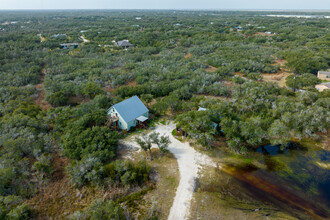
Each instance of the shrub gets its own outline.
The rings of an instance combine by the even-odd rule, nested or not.
[[[20,220],[29,219],[31,216],[31,210],[29,206],[21,202],[23,201],[21,197],[17,196],[0,196],[0,219]]]
[[[122,209],[120,205],[115,204],[112,200],[107,201],[103,201],[99,199],[97,199],[83,212],[78,211],[73,214],[68,218],[71,219],[92,219],[96,220],[100,219],[105,220],[112,220],[117,219],[115,220],[127,219],[124,212],[123,207]]]
[[[58,92],[56,92],[52,94],[46,96],[46,101],[50,103],[51,105],[56,106],[61,106],[66,105],[69,99],[69,97],[64,93],[60,91]]]
[[[78,162],[74,162],[70,164],[67,168],[67,170],[71,177],[71,181],[73,182],[76,187],[80,187],[87,183],[91,183],[92,185],[96,185],[100,183],[100,181],[103,179],[104,173],[103,165],[100,160],[101,159],[90,157],[87,158],[82,160]]]
[[[51,165],[51,159],[52,159],[51,155],[45,153],[40,156],[42,157],[37,158],[37,160],[33,165],[33,169],[37,171],[39,173],[47,175],[51,174],[54,170],[54,169]]]
[[[137,184],[141,184],[149,180],[150,167],[147,165],[145,160],[142,160],[135,164],[129,161],[119,160],[118,160],[114,162],[109,164],[104,167],[105,175],[106,176],[115,184],[124,185]]]
[[[31,215],[31,210],[29,206],[25,204],[21,204],[23,205],[20,205],[11,210],[7,215],[7,218],[13,220],[21,220],[30,219]]]
[[[108,161],[114,158],[116,154],[116,150],[118,137],[118,132],[112,132],[109,128],[105,127],[98,127],[98,126],[84,130],[72,126],[72,128],[67,130],[61,140],[65,154],[70,158],[79,160],[86,156],[94,157],[100,159],[101,162]]]

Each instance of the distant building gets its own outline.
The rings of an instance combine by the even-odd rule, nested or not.
[[[245,30],[241,27],[243,26],[238,26],[234,28],[238,30],[240,30],[238,31]]]
[[[319,84],[315,86],[316,89],[321,92],[325,90],[329,90],[330,88],[330,82],[325,83]]]
[[[65,34],[57,34],[50,37],[52,38],[56,38],[67,37],[67,35]]]
[[[136,96],[134,96],[130,98],[114,105],[107,110],[107,114],[110,118],[111,125],[112,124],[114,124],[120,128],[120,129],[129,131],[132,127],[135,127],[139,125],[142,125],[142,127],[145,127],[144,124],[148,119],[149,115],[149,111],[139,98]]]
[[[62,43],[64,44],[60,44],[60,48],[63,49],[74,49],[78,48],[79,44],[77,43]]]
[[[330,72],[326,71],[319,71],[317,75],[318,78],[322,80],[325,80],[330,81]]]
[[[115,46],[122,47],[123,49],[127,49],[127,48],[135,46],[133,44],[129,43],[129,40],[123,40],[121,41],[115,42]]]

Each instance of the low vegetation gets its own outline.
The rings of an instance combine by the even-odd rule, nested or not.
[[[53,218],[106,218],[124,218],[129,214],[140,212],[125,209],[125,202],[120,203],[121,199],[136,195],[142,200],[150,194],[157,195],[157,180],[153,180],[155,161],[169,159],[167,149],[169,138],[156,133],[136,139],[152,160],[153,150],[151,145],[157,146],[161,156],[151,161],[142,160],[133,162],[118,159],[118,141],[126,135],[107,127],[106,110],[112,105],[134,95],[139,96],[156,117],[168,116],[176,119],[179,128],[187,132],[188,136],[210,150],[219,136],[224,136],[231,151],[242,154],[266,143],[285,145],[290,139],[312,139],[327,132],[330,124],[329,102],[329,92],[319,92],[313,88],[320,81],[314,76],[318,70],[328,69],[330,65],[329,24],[326,18],[306,19],[266,17],[268,12],[227,12],[161,11],[105,11],[101,13],[92,11],[76,12],[49,11],[35,13],[31,11],[14,12],[2,11],[0,18],[0,218],[11,219],[46,218],[43,209]],[[287,77],[287,88],[281,88],[273,83],[262,82],[261,75],[280,72],[285,68],[296,75]],[[80,200],[89,204],[71,206],[67,214],[59,205],[71,205],[75,201],[64,198],[66,193],[74,198],[75,191],[87,188],[96,195]],[[154,212],[148,202],[148,209],[141,212],[141,216],[166,218],[169,208],[165,206]],[[46,197],[44,189],[51,189],[52,184],[59,184],[53,187],[64,195],[55,204]],[[102,187],[118,188],[124,192],[103,200],[96,192],[102,192]],[[112,42],[127,39],[135,46],[126,50],[115,46]],[[77,48],[61,49],[60,43],[79,43]],[[177,180],[172,173],[166,187],[176,187]],[[268,161],[276,170],[281,164]],[[81,42],[81,33],[91,42]],[[268,31],[277,34],[261,35],[260,31]],[[44,207],[36,202],[38,198],[46,203]],[[157,172],[168,174],[158,166]],[[59,165],[59,157],[67,162]],[[321,15],[328,15],[328,12],[314,12]],[[196,111],[202,106],[206,111]],[[48,107],[37,106],[42,102]],[[170,197],[165,195],[166,201],[170,201]]]

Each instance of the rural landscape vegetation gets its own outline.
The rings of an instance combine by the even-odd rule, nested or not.
[[[212,11],[157,10],[75,10],[71,11],[0,11],[0,219],[306,219],[330,219],[330,89],[319,91],[314,87],[327,81],[318,77],[318,71],[330,71],[330,12]],[[113,126],[107,113],[109,108],[136,95],[149,111],[148,120],[139,127],[123,130]]]

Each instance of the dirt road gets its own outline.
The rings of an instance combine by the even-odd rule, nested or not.
[[[174,128],[175,130],[176,125],[172,123],[168,125],[161,125],[157,126],[155,130],[162,135],[166,135],[170,137],[171,143],[169,149],[174,155],[177,159],[179,167],[180,175],[180,181],[168,219],[171,220],[188,219],[189,215],[191,199],[192,199],[195,188],[195,181],[198,175],[198,171],[201,165],[215,166],[215,165],[210,158],[196,151],[190,146],[188,142],[183,143],[174,138],[171,133]]]
[[[172,136],[171,132],[176,128],[176,125],[172,122],[164,126],[161,124],[157,125],[153,131],[161,134],[159,135],[164,135],[169,136],[171,143],[167,149],[172,153],[173,153],[178,162],[179,169],[180,175],[180,180],[172,206],[168,218],[170,220],[177,220],[188,219],[189,217],[190,206],[193,195],[195,188],[195,182],[198,175],[198,170],[204,165],[216,167],[216,164],[207,156],[200,153],[196,151],[192,148],[188,142],[181,142]],[[126,140],[121,143],[133,150],[140,148],[134,140],[135,135]],[[129,154],[127,158],[130,158]]]

